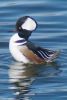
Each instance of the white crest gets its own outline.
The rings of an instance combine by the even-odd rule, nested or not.
[[[27,19],[23,25],[22,23],[22,27],[21,25],[22,29],[25,29],[31,31],[35,30],[36,26],[36,22],[32,19],[31,18],[27,18]]]

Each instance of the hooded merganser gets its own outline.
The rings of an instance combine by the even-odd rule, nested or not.
[[[35,45],[29,41],[28,40],[31,34],[37,27],[37,22],[32,18],[28,16],[26,16],[19,18],[19,19],[16,24],[16,27],[17,33],[16,33],[11,37],[9,45],[9,48],[12,55],[15,60],[20,62],[27,63],[31,63],[31,62],[36,64],[41,63],[47,62],[51,62],[57,57],[58,53],[58,51],[55,51],[43,48]]]

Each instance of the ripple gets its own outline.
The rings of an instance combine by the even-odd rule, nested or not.
[[[36,100],[40,99],[45,100],[45,99],[49,100],[53,100],[57,99],[60,100],[67,99],[67,73],[66,75],[67,71],[67,22],[66,24],[67,18],[67,1],[59,0],[36,0],[7,0],[7,3],[6,0],[1,0],[0,3],[1,3],[0,8],[0,98],[3,100],[16,100],[14,99],[20,100],[21,97],[22,99],[23,100],[36,99]],[[50,64],[46,65],[38,65],[40,66],[34,65],[22,65],[22,64],[15,61],[13,59],[9,52],[8,48],[9,44],[9,40],[13,33],[14,35],[15,31],[15,24],[18,18],[26,15],[28,15],[34,18],[37,20],[38,26],[37,30],[33,32],[30,40],[37,44],[46,48],[50,48],[53,50],[61,49],[61,53],[58,59],[57,60],[57,64],[55,61],[51,66]]]

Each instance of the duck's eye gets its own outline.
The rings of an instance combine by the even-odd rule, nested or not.
[[[18,28],[21,29],[21,27]]]

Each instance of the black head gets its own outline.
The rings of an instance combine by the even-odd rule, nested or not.
[[[21,38],[25,38],[27,41],[32,32],[36,29],[37,25],[37,22],[32,18],[28,16],[24,16],[24,17],[19,18],[16,24],[16,27],[18,34]]]

